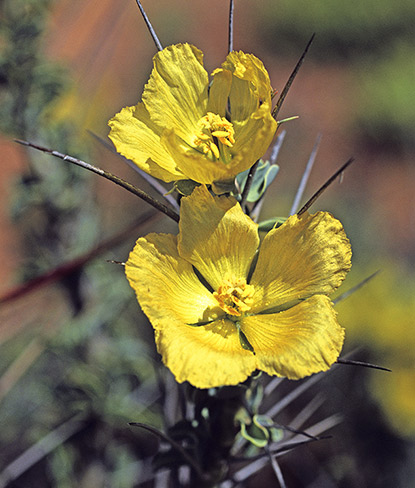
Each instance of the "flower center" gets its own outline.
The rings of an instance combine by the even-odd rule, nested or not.
[[[253,303],[254,286],[247,284],[244,278],[236,279],[233,275],[230,279],[225,279],[216,292],[213,293],[214,298],[216,299],[221,309],[225,311],[227,314],[235,316],[240,316],[249,310]]]
[[[208,112],[205,116],[200,119],[198,123],[198,130],[195,137],[194,144],[199,147],[200,147],[204,154],[212,154],[217,159],[219,159],[224,148],[223,146],[232,147],[235,142],[233,124],[225,118],[211,112]],[[226,162],[227,158],[223,158]]]

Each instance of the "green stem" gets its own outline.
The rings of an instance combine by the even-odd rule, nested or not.
[[[246,388],[241,385],[218,388],[214,394],[205,390],[194,390],[195,416],[200,429],[200,440],[198,456],[203,462],[202,470],[209,475],[203,480],[197,479],[197,473],[193,473],[192,486],[207,488],[212,488],[219,485],[227,475],[229,465],[231,448],[239,431],[239,427],[236,421],[236,415],[243,406],[246,392]]]

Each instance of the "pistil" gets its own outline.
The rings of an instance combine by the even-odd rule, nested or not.
[[[252,306],[253,302],[254,286],[247,284],[245,278],[236,278],[233,276],[228,279],[225,279],[218,289],[213,295],[222,309],[229,315],[238,317],[249,311]]]

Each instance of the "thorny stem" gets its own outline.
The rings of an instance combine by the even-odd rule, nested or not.
[[[218,482],[222,481],[226,475],[228,463],[230,459],[231,449],[235,442],[235,438],[239,431],[239,428],[235,419],[237,413],[243,405],[246,391],[244,387],[238,386],[222,387],[215,395],[211,395],[205,390],[200,390],[194,389],[195,418],[200,427],[204,426],[203,430],[204,434],[204,442],[200,444],[198,457],[203,460],[203,468],[205,472],[210,473],[212,485],[202,484],[197,480],[193,480],[192,486],[197,486],[202,488],[217,486]]]
[[[93,259],[101,255],[108,250],[122,242],[128,237],[140,226],[158,217],[159,214],[152,212],[141,216],[130,226],[119,233],[102,242],[94,248],[81,256],[63,264],[12,289],[0,297],[0,305],[16,300],[41,287],[62,279],[84,266]]]
[[[54,150],[49,149],[27,141],[15,139],[16,142],[25,146],[31,147],[54,156],[63,160],[74,164],[88,170],[105,178],[122,187],[148,203],[169,217],[176,222],[179,222],[179,215],[173,210],[156,200],[146,193],[138,188],[115,175],[112,174],[81,160],[59,152]]]

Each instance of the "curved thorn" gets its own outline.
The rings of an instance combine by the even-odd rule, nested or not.
[[[176,212],[179,212],[180,208],[179,206],[173,197],[163,185],[159,183],[156,179],[147,173],[146,173],[130,160],[117,152],[114,146],[93,132],[89,130],[87,130],[88,133],[109,151],[114,154],[125,162],[145,180],[158,193],[173,207]]]
[[[280,486],[280,488],[286,488],[286,484],[280,467],[274,456],[273,456],[269,446],[265,446],[264,450],[265,450],[266,453],[271,464],[272,468]]]

